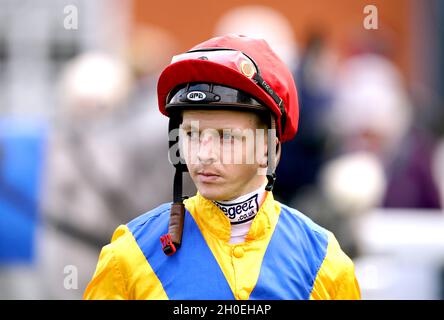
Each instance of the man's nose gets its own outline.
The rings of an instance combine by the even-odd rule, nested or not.
[[[203,136],[200,141],[198,148],[198,151],[197,156],[199,161],[203,164],[209,164],[213,163],[218,160],[217,159],[217,144],[218,140],[213,136],[211,135],[207,135],[209,136]]]

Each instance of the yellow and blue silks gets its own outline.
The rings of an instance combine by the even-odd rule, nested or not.
[[[165,255],[161,249],[159,238],[168,231],[170,204],[164,204],[124,225],[117,228],[110,243],[102,249],[95,273],[84,294],[84,299],[202,299],[209,300],[252,299],[360,299],[360,292],[352,262],[341,249],[333,234],[319,226],[301,213],[274,200],[272,193],[268,191],[266,198],[253,222],[244,242],[237,244],[229,244],[231,228],[229,220],[216,205],[199,194],[185,201],[186,208],[182,246],[175,254],[169,257]]]

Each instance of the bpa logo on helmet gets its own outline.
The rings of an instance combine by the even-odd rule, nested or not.
[[[205,99],[206,98],[206,94],[200,91],[192,91],[188,93],[187,96],[186,96],[188,100],[195,101],[201,101]]]

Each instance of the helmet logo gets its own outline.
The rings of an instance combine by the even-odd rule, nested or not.
[[[251,79],[255,73],[256,71],[254,66],[249,62],[245,60],[243,60],[240,64],[240,69],[243,74],[247,77]]]
[[[205,99],[206,98],[206,94],[200,91],[192,91],[187,94],[187,99],[193,101],[201,101]]]

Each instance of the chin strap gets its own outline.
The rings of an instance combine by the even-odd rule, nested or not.
[[[168,256],[172,255],[181,247],[185,212],[185,208],[183,203],[182,188],[182,184],[183,172],[187,172],[187,168],[182,158],[180,157],[179,150],[174,148],[178,146],[179,140],[178,134],[175,139],[171,140],[172,137],[169,137],[169,156],[170,162],[175,166],[175,172],[173,186],[173,202],[171,206],[169,223],[168,228],[168,233],[160,237],[163,252]],[[181,118],[176,116],[177,117],[171,117],[169,123],[169,135],[174,129],[178,129],[181,122]]]
[[[171,206],[170,212],[170,216],[168,228],[168,233],[164,235],[160,238],[162,245],[162,249],[164,253],[168,256],[172,255],[180,248],[182,241],[183,227],[184,223],[185,209],[183,202],[182,195],[182,170],[176,168],[174,179],[174,201]]]
[[[267,134],[268,137],[267,142],[267,171],[266,175],[267,179],[267,184],[265,188],[266,191],[272,191],[276,180],[275,167],[276,169],[276,152],[277,150],[275,140],[276,142],[276,123],[273,115],[271,113],[270,118],[270,128]],[[280,147],[280,145],[277,146]]]

